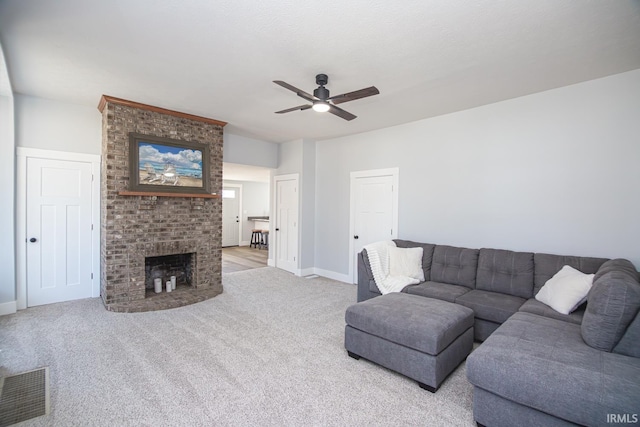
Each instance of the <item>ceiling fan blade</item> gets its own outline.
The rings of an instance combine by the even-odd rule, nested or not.
[[[370,87],[355,91],[334,96],[328,99],[334,104],[338,104],[354,100],[379,94],[379,90],[376,87],[372,86]]]
[[[357,116],[354,115],[334,105],[330,105],[330,108],[328,112],[331,113],[348,121],[355,119]]]
[[[307,104],[295,107],[294,107],[287,109],[275,112],[275,113],[279,114],[286,113],[298,110],[304,110],[312,108],[312,105],[308,105]]]
[[[283,81],[272,81],[275,83],[285,88],[294,92],[299,96],[311,102],[312,102],[317,99],[312,95],[297,88]]]

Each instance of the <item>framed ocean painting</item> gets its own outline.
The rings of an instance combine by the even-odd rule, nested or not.
[[[194,142],[170,139],[134,133],[129,133],[129,159],[130,179],[129,190],[138,191],[210,194],[209,145]]]

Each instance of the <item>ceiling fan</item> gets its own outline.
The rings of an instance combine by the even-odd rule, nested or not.
[[[319,73],[316,77],[316,83],[320,86],[313,91],[313,95],[299,89],[283,81],[276,80],[275,83],[294,92],[299,96],[312,103],[298,106],[275,112],[279,114],[300,110],[306,110],[312,108],[318,112],[329,112],[348,121],[355,119],[356,116],[336,106],[338,104],[367,97],[379,94],[378,89],[373,86],[355,91],[334,96],[330,96],[329,90],[324,87],[328,81],[328,75]]]

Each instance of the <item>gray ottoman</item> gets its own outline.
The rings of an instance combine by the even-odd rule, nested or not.
[[[473,345],[473,337],[474,311],[466,307],[444,301],[403,293],[391,293],[349,306],[346,312],[345,347],[351,357],[358,359],[361,357],[416,380],[423,389],[435,392],[444,380],[471,352]]]

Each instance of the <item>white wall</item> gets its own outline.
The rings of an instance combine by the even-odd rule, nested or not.
[[[224,140],[223,149],[223,158],[225,162],[264,167],[271,168],[276,168],[278,165],[278,144],[268,142],[249,138],[224,132],[223,136]]]
[[[351,171],[396,167],[400,168],[399,201],[399,238],[479,248],[484,247],[575,255],[627,258],[640,267],[640,86],[640,69],[630,72],[387,129],[317,143],[316,251],[315,262],[317,268],[347,274],[349,258],[349,175]]]
[[[248,216],[269,216],[270,208],[270,184],[268,183],[250,181],[224,180],[222,185],[233,184],[242,184],[242,210],[241,214],[242,236],[241,245],[248,245],[251,238],[251,231],[255,222],[246,220]]]
[[[89,107],[22,95],[15,95],[16,115],[16,132],[17,146],[60,151],[101,155],[101,115],[97,108],[98,99],[95,107]]]

